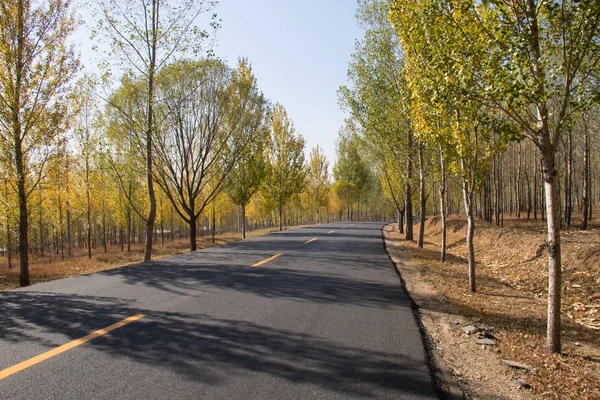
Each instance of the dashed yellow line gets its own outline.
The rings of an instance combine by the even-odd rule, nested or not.
[[[307,244],[315,241],[319,239],[317,238],[313,238],[305,242],[303,243],[306,244]]]
[[[262,265],[268,262],[281,256],[283,254],[275,254],[275,255],[270,257],[266,259],[256,263],[251,266],[253,267],[257,267]]]
[[[14,374],[51,358],[74,348],[112,331],[144,317],[144,314],[137,314],[107,327],[96,331],[81,338],[77,339],[34,357],[13,366],[0,371],[0,380],[8,377]]]
[[[327,232],[327,234],[330,234],[335,232],[335,230],[330,230],[332,231]]]

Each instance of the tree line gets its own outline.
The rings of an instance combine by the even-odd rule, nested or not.
[[[560,230],[574,224],[573,216],[577,215],[579,229],[586,230],[593,216],[592,209],[598,198],[599,161],[598,156],[599,128],[598,79],[600,55],[600,9],[595,1],[498,0],[481,2],[469,0],[360,0],[357,16],[365,35],[358,42],[347,72],[351,85],[339,89],[340,104],[350,115],[345,128],[359,145],[365,157],[371,159],[386,195],[396,206],[399,227],[408,240],[413,240],[413,212],[419,222],[418,246],[422,248],[426,214],[440,215],[442,227],[441,260],[446,258],[446,218],[449,213],[463,212],[467,216],[468,281],[471,292],[477,290],[474,240],[475,218],[502,225],[505,215],[544,220],[547,226],[548,286],[547,351],[560,353],[561,255]]]
[[[72,38],[80,22],[70,2],[62,0],[8,0],[0,6],[0,133],[2,184],[0,243],[9,268],[20,267],[20,285],[29,285],[29,262],[41,259],[66,259],[84,250],[88,258],[115,246],[130,252],[132,244],[144,244],[144,260],[151,259],[153,246],[168,240],[188,238],[190,251],[197,248],[197,236],[240,230],[244,239],[248,229],[322,222],[338,219],[369,218],[386,219],[394,212],[390,203],[380,201],[383,195],[367,196],[367,184],[377,186],[366,166],[362,172],[343,172],[353,166],[335,167],[336,176],[347,179],[345,188],[331,184],[328,159],[318,145],[305,157],[305,143],[283,105],[268,100],[260,90],[249,60],[241,58],[232,68],[212,54],[213,33],[219,26],[212,1],[151,1],[98,0],[90,3],[95,22],[93,40],[104,45],[96,75],[83,70]],[[344,142],[337,147],[340,153],[356,154],[356,147]],[[365,176],[358,187],[350,182],[357,173]],[[364,193],[356,202],[355,193]]]

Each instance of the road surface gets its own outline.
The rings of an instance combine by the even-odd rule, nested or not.
[[[295,229],[129,267],[54,281],[0,294],[0,399],[269,399],[437,399],[434,385],[427,365],[420,332],[393,265],[384,250],[380,223],[339,223]]]

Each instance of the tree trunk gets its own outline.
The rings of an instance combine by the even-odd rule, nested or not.
[[[473,183],[469,183],[463,176],[463,183],[462,181],[465,211],[467,218],[467,228],[466,241],[468,253],[468,270],[469,288],[471,292],[476,293],[476,276],[475,265],[474,242],[474,228],[475,230],[473,212],[473,192],[470,186]],[[465,173],[464,168],[464,163],[461,162],[461,168],[463,168],[463,174]]]
[[[407,159],[407,178],[405,199],[406,207],[406,229],[405,240],[414,240],[412,213],[413,213],[412,204],[412,189],[410,184],[413,174],[412,154],[411,152],[413,145],[413,137],[412,132],[408,132]]]
[[[526,169],[525,172],[526,187],[527,193],[527,221],[530,221],[531,218],[532,206],[531,185],[529,175]]]
[[[441,179],[439,191],[440,195],[440,213],[442,232],[441,242],[440,257],[441,262],[446,262],[446,249],[447,245],[446,240],[447,233],[446,220],[446,203],[445,199],[446,195],[446,186],[447,186],[445,165],[442,147],[440,145],[440,171]]]
[[[589,133],[587,123],[586,121],[584,124],[584,132],[585,138],[584,148],[583,171],[583,187],[582,210],[582,217],[581,230],[588,230],[588,221],[590,205],[590,150]]]
[[[67,255],[68,257],[72,257],[72,241],[71,224],[71,220],[70,203],[68,199],[66,202],[66,224],[67,246]]]
[[[131,212],[129,209],[126,211],[127,225],[127,252],[130,253],[131,251],[131,241],[132,233],[131,231],[132,227]]]
[[[242,205],[241,208],[242,227],[242,240],[245,240],[246,238],[246,214],[245,205]]]
[[[560,219],[558,208],[557,172],[555,165],[555,154],[549,142],[547,147],[543,148],[541,155],[542,159],[545,191],[546,209],[548,261],[548,313],[547,336],[547,351],[553,353],[559,353],[561,349],[560,327],[561,323],[560,309],[561,305],[561,277],[562,273],[561,264],[561,244],[559,227]]]
[[[107,249],[108,243],[107,244],[106,224],[106,217],[105,202],[103,199],[102,206],[102,233],[103,237],[102,242],[103,240],[103,245],[104,253],[107,253]]]
[[[547,339],[546,350],[551,353],[560,353],[561,349],[560,327],[561,291],[561,246],[559,226],[560,222],[559,205],[560,204],[557,185],[556,154],[556,148],[550,133],[549,123],[550,117],[550,112],[545,102],[537,103],[537,143],[540,148],[542,172],[544,182],[546,210],[548,261],[548,302]],[[528,39],[529,55],[533,64],[533,72],[538,82],[535,95],[542,99],[546,93],[544,85],[546,76],[544,72],[540,47],[539,28],[537,17],[538,5],[535,0],[526,0],[526,14],[528,18]],[[558,141],[560,132],[555,132],[554,140]]]
[[[566,136],[567,141],[566,146],[567,146],[565,158],[565,170],[566,168],[564,183],[564,221],[566,226],[570,226],[571,222],[572,208],[572,163],[573,165],[572,156],[572,132],[569,128],[568,134]]]
[[[12,240],[11,233],[11,222],[10,220],[11,214],[9,211],[9,205],[10,205],[9,201],[8,192],[8,180],[5,176],[4,184],[5,194],[5,213],[6,235],[6,246],[7,268],[10,270],[12,267],[12,257],[11,244]]]
[[[424,244],[425,216],[426,218],[426,204],[427,200],[425,194],[425,177],[423,153],[423,144],[419,141],[419,194],[420,206],[419,227],[420,227],[418,239],[418,248],[422,249]]]
[[[213,199],[212,206],[212,225],[211,229],[212,233],[212,241],[213,245],[215,243],[216,225],[216,219],[215,206],[215,202]]]
[[[39,203],[39,240],[40,252],[42,259],[44,256],[44,244],[43,219],[42,200],[41,183],[38,187]]]
[[[63,222],[62,201],[60,194],[58,196],[59,224],[59,233],[58,237],[59,241],[59,245],[61,256],[61,260],[64,260],[64,246],[63,241],[64,243]],[[59,189],[60,191],[60,186]]]
[[[279,231],[282,231],[283,229],[283,205],[280,201],[279,206]]]
[[[518,153],[518,166],[516,184],[516,212],[517,218],[521,218],[522,200],[521,194],[522,190],[521,184],[522,164],[522,146],[519,142]]]
[[[196,251],[197,249],[197,240],[196,236],[197,232],[197,219],[193,213],[193,212],[189,214],[189,224],[190,232],[189,236],[190,242],[190,251]]]
[[[19,231],[18,240],[20,271],[20,286],[28,286],[30,283],[29,275],[28,244],[28,226],[27,195],[25,185],[25,170],[22,149],[22,129],[19,110],[21,109],[20,98],[22,82],[23,64],[23,54],[24,36],[23,17],[24,11],[23,6],[23,2],[19,0],[17,8],[18,19],[17,50],[16,58],[15,79],[14,97],[12,112],[12,126],[15,156],[15,163],[17,179],[17,187],[19,206]]]
[[[153,143],[154,123],[153,116],[154,94],[154,80],[156,65],[158,26],[159,5],[157,0],[152,0],[152,7],[151,36],[150,51],[150,61],[148,69],[148,87],[147,110],[146,143],[146,177],[149,202],[149,211],[146,223],[146,240],[144,252],[144,263],[151,259],[153,239],[154,225],[156,217],[156,199],[153,182]]]
[[[87,202],[87,208],[86,212],[87,218],[87,247],[88,259],[91,259],[92,255],[92,250],[91,227],[91,203],[89,183],[89,167],[86,160],[86,182],[87,190],[86,188]]]
[[[399,209],[399,222],[400,224],[399,229],[399,233],[402,234],[404,233],[405,215],[406,209],[405,211],[405,206],[401,209]]]
[[[539,165],[537,153],[538,152],[534,151],[534,164],[533,171],[534,169],[533,186],[533,209],[534,219],[537,220],[538,202],[538,173]]]
[[[161,242],[161,246],[164,247],[165,243],[164,224],[163,205],[163,197],[161,194],[160,198],[160,202],[159,206],[160,212],[160,224]]]

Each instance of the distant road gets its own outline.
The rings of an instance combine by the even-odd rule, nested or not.
[[[401,287],[393,265],[384,250],[381,234],[382,223],[338,223],[297,229],[109,271],[55,281],[0,294],[0,399],[283,399],[437,399],[426,361],[420,333],[411,311],[409,299]]]

